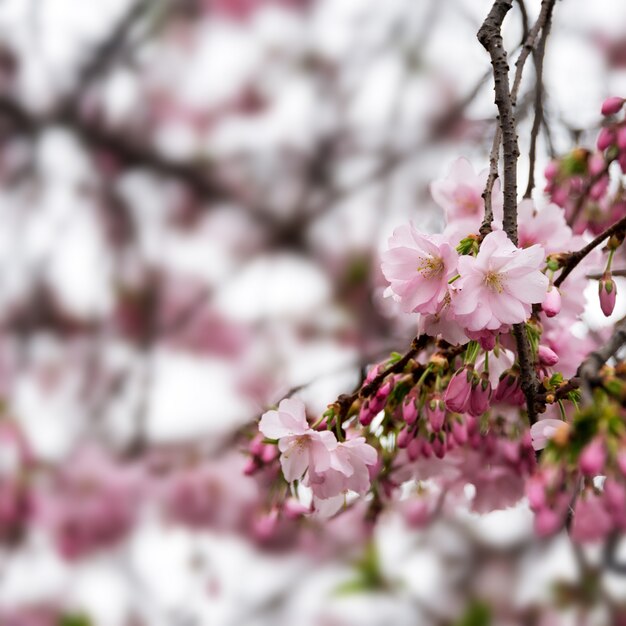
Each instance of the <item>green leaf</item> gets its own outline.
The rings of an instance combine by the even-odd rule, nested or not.
[[[467,609],[464,615],[456,622],[454,626],[490,626],[492,622],[491,619],[491,613],[488,605],[483,602],[474,601]]]
[[[62,616],[61,616],[58,622],[58,626],[91,626],[92,624],[91,620],[87,616],[83,614],[67,614]]]

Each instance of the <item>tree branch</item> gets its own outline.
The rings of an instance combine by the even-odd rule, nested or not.
[[[554,282],[554,286],[559,287],[581,261],[598,246],[611,236],[619,233],[620,234],[626,232],[626,216],[618,221],[601,233],[589,243],[578,251],[570,253],[567,257],[561,273]]]

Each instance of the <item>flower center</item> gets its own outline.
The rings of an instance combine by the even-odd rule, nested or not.
[[[439,257],[419,257],[419,262],[416,270],[426,278],[432,278],[440,276],[443,272],[444,268],[443,258]]]
[[[502,293],[504,289],[503,284],[503,279],[502,275],[494,271],[490,271],[485,275],[484,280],[485,285],[494,291],[498,293]]]

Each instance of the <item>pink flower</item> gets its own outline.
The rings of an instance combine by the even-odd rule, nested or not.
[[[467,222],[467,232],[476,231],[482,222],[484,215],[484,202],[482,196],[485,187],[488,174],[488,170],[484,170],[477,174],[467,159],[459,158],[451,164],[448,174],[445,178],[433,182],[430,187],[432,196],[436,203],[444,210],[448,223],[459,222]],[[496,182],[492,195],[492,203],[495,221],[501,221],[503,201],[500,186]]]
[[[260,420],[259,429],[266,437],[278,440],[278,445],[281,452],[280,462],[285,479],[289,482],[300,479],[307,470],[314,466],[315,471],[322,472],[330,468],[331,458],[331,451],[337,447],[337,442],[333,433],[329,431],[316,431],[311,429],[306,419],[304,403],[300,400],[295,398],[286,398],[280,402],[278,410],[272,410],[265,413]]]
[[[370,475],[368,467],[376,465],[378,458],[376,451],[373,447],[366,443],[364,437],[358,437],[338,444],[331,455],[330,467],[323,471],[318,471],[317,466],[313,471],[309,471],[306,482],[311,488],[316,497],[322,499],[334,498],[338,495],[352,491],[362,494],[366,493],[370,485]]]
[[[528,198],[520,202],[518,206],[518,244],[520,248],[527,248],[535,244],[541,245],[546,255],[558,252],[564,252],[570,248],[572,237],[572,231],[566,222],[564,210],[555,204],[549,204],[538,210],[533,201]]]
[[[382,254],[382,272],[390,283],[389,292],[401,305],[402,309],[406,312],[436,313],[448,291],[448,282],[456,272],[456,263],[458,256],[454,248],[440,235],[422,235],[411,223],[397,227],[389,241],[389,249]]]
[[[532,445],[535,450],[539,450],[544,449],[548,442],[560,429],[565,428],[569,429],[569,425],[561,420],[548,418],[540,420],[531,426],[530,432],[532,441]]]
[[[461,277],[455,284],[456,288],[452,300],[452,309],[459,322],[470,331],[476,331],[484,329],[496,330],[506,325],[524,322],[530,317],[532,304],[543,302],[548,286],[548,279],[540,270],[544,260],[544,251],[540,246],[535,245],[523,250],[516,248],[503,231],[494,231],[486,236],[476,257],[467,255],[459,258],[458,267]]]

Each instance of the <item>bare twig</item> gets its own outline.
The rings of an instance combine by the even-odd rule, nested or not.
[[[601,233],[589,243],[579,250],[568,255],[563,267],[563,270],[554,282],[555,287],[559,287],[581,261],[597,247],[614,234],[622,233],[626,232],[626,216],[618,221]]]
[[[534,179],[534,173],[536,157],[536,148],[538,133],[544,121],[543,106],[543,98],[544,94],[543,83],[543,69],[547,37],[550,33],[552,13],[554,8],[555,0],[544,0],[541,13],[538,22],[543,19],[543,24],[539,41],[533,55],[535,67],[536,78],[534,107],[535,113],[533,124],[531,131],[529,154],[529,174],[527,186],[524,194],[524,198],[530,198],[535,184]]]

